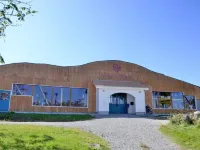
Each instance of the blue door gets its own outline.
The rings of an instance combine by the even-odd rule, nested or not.
[[[128,112],[128,104],[111,104],[110,102],[109,107],[109,113],[112,114],[127,114]]]
[[[0,112],[7,112],[9,110],[10,98],[10,91],[2,90],[0,90]]]
[[[114,94],[110,96],[109,111],[110,114],[126,114],[128,113],[128,109],[127,98],[126,99],[127,95],[126,93],[117,93],[115,94]]]

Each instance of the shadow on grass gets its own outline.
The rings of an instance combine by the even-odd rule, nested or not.
[[[15,138],[13,143],[1,142],[0,141],[0,146],[2,149],[11,150],[11,149],[14,150],[28,150],[32,149],[37,150],[42,150],[46,148],[49,149],[57,150],[61,150],[61,148],[59,148],[59,146],[54,145],[50,148],[45,147],[45,145],[48,141],[49,142],[56,140],[51,136],[47,135],[45,135],[41,137],[40,137],[36,135],[30,135],[29,137],[30,139],[25,141],[25,140],[20,139],[20,137],[16,138]]]

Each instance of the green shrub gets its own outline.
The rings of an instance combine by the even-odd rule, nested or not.
[[[182,114],[174,114],[176,115],[171,115],[173,116],[169,118],[170,122],[173,124],[179,125],[184,123],[184,115]]]
[[[200,117],[196,122],[196,125],[199,129],[200,127]]]
[[[8,113],[12,114],[16,114],[15,113],[14,111],[12,111]]]
[[[0,120],[12,121],[31,122],[37,121],[54,122],[64,122],[75,121],[90,120],[94,118],[90,115],[84,114],[86,115],[82,115],[74,114],[73,115],[67,114],[42,114],[20,113],[8,112],[10,113],[0,113]]]
[[[198,113],[197,118],[200,119],[200,114],[199,115]]]
[[[187,114],[184,118],[184,123],[188,124],[186,125],[191,125],[195,124],[196,120],[193,113],[189,113],[191,114]]]
[[[169,119],[172,124],[178,125],[183,124],[188,125],[192,125],[196,124],[197,120],[197,118],[196,120],[193,113],[190,113],[185,115],[183,114],[176,114],[169,118]]]

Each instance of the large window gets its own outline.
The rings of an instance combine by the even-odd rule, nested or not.
[[[71,106],[78,107],[87,107],[87,96],[88,98],[87,94],[88,96],[87,89],[81,88],[72,88],[71,91],[72,89],[72,93]]]
[[[177,109],[196,109],[195,102],[195,97],[193,96],[186,96],[181,92],[161,92],[153,91],[152,94],[152,99],[153,107],[156,108],[160,108]]]
[[[183,95],[183,93],[179,92],[173,92],[172,95],[173,108],[176,109],[184,109]]]
[[[154,108],[172,108],[171,99],[171,93],[169,92],[153,92],[152,94],[153,104]]]
[[[34,88],[34,98],[33,105],[48,106],[61,106],[61,88],[59,87],[43,86],[35,85]]]
[[[14,95],[18,95],[33,96],[33,105],[36,106],[56,106],[83,107],[87,107],[88,103],[88,90],[84,88],[80,88],[60,87],[55,87],[49,86],[35,85],[17,84],[13,84],[13,89],[12,94]]]
[[[13,89],[12,94],[15,95],[21,95],[32,96],[32,85],[20,84],[13,84]]]

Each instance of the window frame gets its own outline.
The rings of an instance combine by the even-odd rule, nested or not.
[[[32,105],[30,106],[35,107],[57,107],[72,108],[78,108],[76,109],[81,108],[88,108],[89,106],[89,88],[83,87],[78,87],[70,86],[72,87],[68,86],[58,86],[54,85],[56,86],[51,85],[35,84],[18,83],[17,83],[12,83],[12,89],[10,90],[6,90],[9,91],[10,91],[10,96],[25,96],[32,97]],[[34,90],[33,86],[37,86],[35,85],[42,86],[47,86],[52,87],[52,89],[55,87],[61,88],[61,96],[63,94],[62,91],[63,91],[62,89],[65,88],[69,88],[70,90],[70,106],[47,106],[37,105],[33,105],[34,97]],[[72,95],[71,94],[72,88],[83,89],[87,89],[87,94],[88,92],[87,97],[87,107],[77,107],[71,106]],[[30,95],[13,95],[13,89],[14,84],[21,84],[28,85],[32,86],[32,92],[33,90],[32,96]],[[62,96],[61,99],[61,103],[63,99],[63,98]]]
[[[11,92],[10,93],[9,97],[10,96],[9,102],[9,106],[8,110],[10,110],[11,100],[12,93],[12,89],[10,90],[0,89],[0,90],[5,91]]]
[[[173,105],[172,94],[171,97],[172,108],[155,108],[153,107],[153,109],[167,109],[165,110],[169,109],[168,110],[172,109],[177,110],[197,110],[197,106],[196,109],[186,109],[185,107],[185,103],[184,96],[192,96],[194,95],[185,95],[185,93],[183,92],[179,92],[177,93],[182,93],[183,95],[183,101],[184,109],[177,109],[173,107]],[[153,104],[153,92],[159,92],[159,93],[164,91],[158,91],[152,90],[151,94],[152,92],[151,100],[152,98],[152,106],[155,106]],[[196,105],[196,96],[195,95],[194,97],[195,107]],[[178,91],[174,91],[172,92],[168,92],[171,93],[175,93]]]
[[[72,88],[83,89],[87,89],[87,92],[88,94],[89,93],[89,89],[88,88],[78,87],[74,87],[60,86],[51,86],[52,88],[57,87],[62,88],[60,89],[65,88],[69,88],[70,90],[70,106],[47,106],[33,105],[33,102],[32,105],[34,107],[58,107],[73,108],[88,108],[89,104],[89,95],[87,94],[87,102],[87,107],[76,107],[71,105],[71,96],[72,98],[71,93],[72,89],[71,91]],[[39,85],[42,86],[50,86],[48,85]],[[33,96],[32,99],[33,101]],[[62,97],[61,100],[62,102]]]
[[[81,87],[83,88],[74,87],[70,87],[70,106],[72,106],[72,108],[88,108],[89,104],[89,95],[88,92],[89,94],[89,90],[90,89],[86,88]],[[71,105],[72,99],[72,89],[87,89],[87,107],[81,107],[73,106]]]
[[[42,94],[44,97],[43,93],[44,95],[43,91],[42,93],[43,90],[42,87],[51,87],[52,91],[51,89],[51,102],[52,100],[53,87],[52,86],[42,85],[32,85],[34,86],[33,93],[32,102],[32,106],[42,106],[46,107],[47,106],[52,106],[50,105],[33,105],[34,99],[35,94],[34,96],[35,92],[35,86],[39,86],[42,90],[42,91],[41,90]],[[46,97],[46,99],[48,102],[49,103],[48,99]]]
[[[33,86],[37,84],[31,84],[17,83],[12,83],[11,95],[14,96],[24,96],[33,97],[34,91],[34,87]],[[32,95],[14,95],[13,93],[14,85],[27,85],[32,86]]]
[[[186,109],[185,109],[185,105],[184,96],[184,92],[170,92],[173,93],[182,93],[182,97],[183,105],[184,108],[182,109],[180,109],[174,108],[172,95],[171,94],[172,105],[172,109],[179,110],[188,110]],[[177,100],[177,99],[176,98],[176,100]],[[179,100],[180,100],[180,99],[179,98]]]
[[[153,107],[153,109],[175,109],[173,107],[172,98],[171,94],[170,95],[170,99],[172,107],[173,108],[155,108]],[[158,91],[152,91],[152,107],[153,105],[154,107],[153,100],[153,92],[155,92],[162,93],[160,92],[168,93],[173,93],[171,92]],[[158,97],[158,104],[160,100]]]
[[[186,110],[197,110],[197,104],[196,104],[196,96],[193,96],[193,95],[185,95],[183,96],[184,107],[185,107],[185,100],[184,100],[184,96],[187,97],[187,96],[193,96],[194,98],[195,109],[186,109]],[[184,108],[185,109],[185,108]]]

